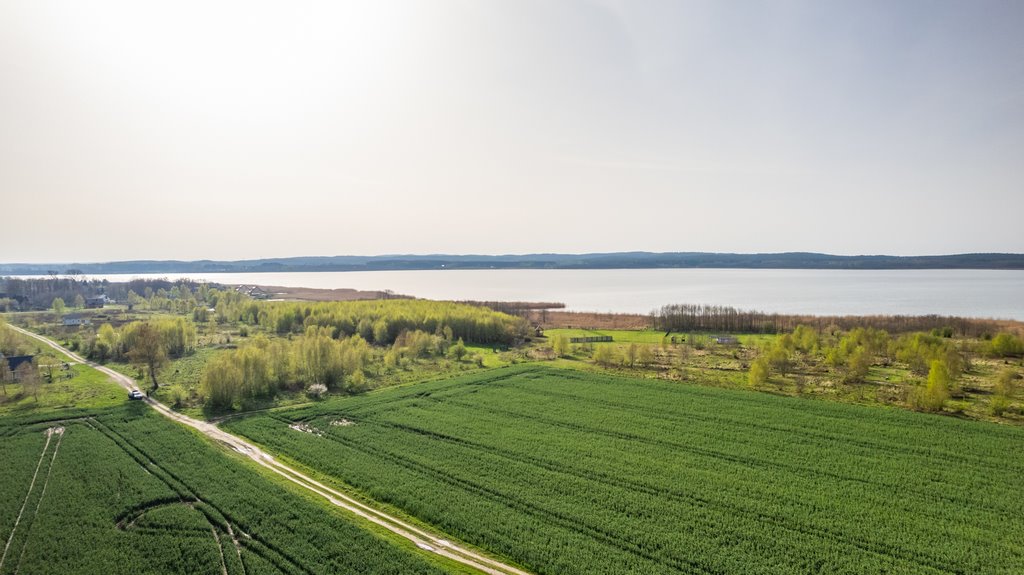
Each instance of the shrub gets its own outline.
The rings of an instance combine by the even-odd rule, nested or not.
[[[323,384],[312,384],[306,388],[306,393],[310,398],[317,399],[322,399],[327,392],[327,386]]]
[[[1014,335],[1004,332],[996,335],[989,343],[989,354],[995,357],[1005,357],[1018,356],[1024,354],[1024,341]]]
[[[751,365],[748,377],[750,385],[754,387],[767,383],[770,373],[770,368],[767,360],[762,357],[758,357]]]

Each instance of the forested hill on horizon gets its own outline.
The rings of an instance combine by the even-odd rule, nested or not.
[[[443,255],[317,256],[224,261],[203,260],[189,261],[165,260],[143,260],[96,263],[0,263],[0,275],[179,273],[288,272],[463,269],[603,269],[704,268],[892,270],[903,269],[996,269],[1017,270],[1024,269],[1024,254],[984,253],[926,256],[904,256],[870,255],[846,256],[797,252],[766,254],[745,254],[690,252],[653,253],[649,252],[617,252],[611,253],[568,254],[482,255]]]

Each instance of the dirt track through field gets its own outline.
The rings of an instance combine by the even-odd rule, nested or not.
[[[43,484],[39,498],[37,501],[35,510],[32,516],[33,522],[38,514],[40,508],[45,497],[46,491],[56,458],[63,439],[65,427],[56,427],[47,429],[48,442],[53,435],[59,436],[50,461]],[[18,575],[29,542],[27,534],[26,536],[25,543],[22,548],[17,565],[15,567],[14,574]],[[31,524],[28,531],[31,532]]]
[[[412,542],[422,551],[435,554],[490,575],[532,575],[526,571],[491,558],[454,543],[447,538],[412,525],[400,519],[319,482],[291,467],[279,462],[272,456],[254,445],[207,422],[192,418],[174,411],[154,399],[146,397],[144,401],[161,414],[179,423],[196,429],[208,437],[251,459],[260,465],[280,475],[286,479],[322,497],[332,504],[388,530]],[[40,341],[75,360],[100,371],[127,390],[136,389],[136,384],[132,378],[108,368],[87,360],[47,338],[11,324],[12,329]]]
[[[0,556],[0,568],[1,570],[5,561],[12,541],[20,523],[25,509],[27,505],[35,484],[39,471],[52,438],[52,434],[48,429],[46,434],[47,438],[42,451],[24,500],[11,532],[6,542],[2,556]]]

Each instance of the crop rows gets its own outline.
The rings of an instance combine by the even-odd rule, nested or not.
[[[509,557],[541,573],[1010,573],[1024,564],[1024,525],[1020,477],[1024,477],[1024,433],[1017,429],[918,414],[644,380],[634,380],[534,367],[518,367],[231,421],[227,427],[461,538]],[[315,434],[288,428],[298,420]]]
[[[218,451],[203,439],[151,412],[126,410],[63,422],[65,431],[43,451],[49,422],[17,426],[3,425],[0,507],[4,541],[13,532],[11,557],[0,568],[0,574],[95,573],[175,573],[242,574],[279,573],[301,575],[336,573],[440,573],[413,552],[396,547],[340,515],[268,478],[251,465]],[[15,531],[11,529],[27,492],[29,496],[25,514]],[[34,490],[28,490],[38,461],[43,461]],[[59,455],[53,459],[56,441],[62,440]],[[44,477],[48,479],[45,491],[40,488]]]

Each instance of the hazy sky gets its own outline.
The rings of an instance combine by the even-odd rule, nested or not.
[[[0,0],[0,261],[100,261],[142,258],[225,259],[334,254],[586,252],[623,250],[928,254],[981,251],[1024,252],[1024,1],[713,1],[703,2],[512,0],[316,2],[187,2]]]

